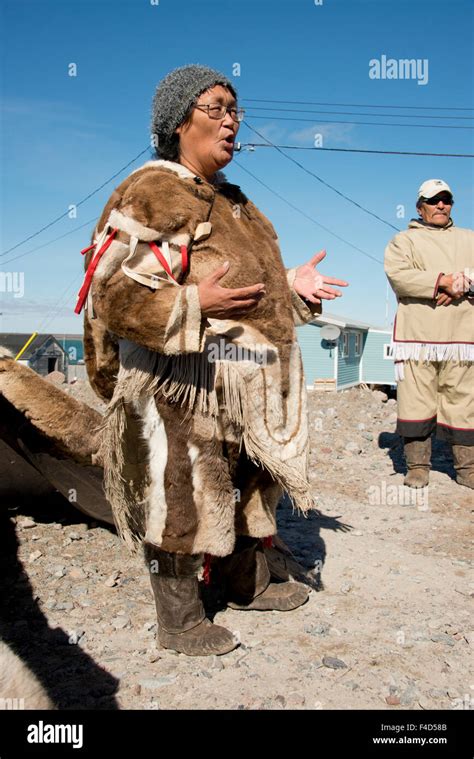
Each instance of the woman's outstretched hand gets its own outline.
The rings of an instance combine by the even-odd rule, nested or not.
[[[261,283],[241,288],[226,288],[220,285],[220,281],[229,270],[229,261],[216,269],[209,275],[201,280],[198,286],[201,314],[205,317],[226,319],[244,315],[255,308],[265,294],[265,285]]]
[[[322,299],[331,300],[341,296],[343,294],[338,290],[330,286],[335,285],[342,287],[348,286],[348,282],[321,274],[316,269],[317,264],[324,259],[327,251],[323,250],[314,255],[308,262],[300,266],[296,270],[296,276],[293,284],[293,288],[299,295],[312,303],[319,304]]]

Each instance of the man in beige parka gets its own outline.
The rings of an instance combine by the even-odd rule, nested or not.
[[[403,437],[407,468],[406,485],[417,488],[428,485],[431,453],[431,433],[436,430],[437,436],[451,443],[458,483],[474,489],[474,231],[456,227],[450,215],[453,204],[453,194],[448,184],[439,178],[424,181],[418,192],[417,208],[420,218],[411,220],[408,229],[397,234],[385,250],[385,270],[398,301],[392,344],[398,382],[398,414],[397,431]]]

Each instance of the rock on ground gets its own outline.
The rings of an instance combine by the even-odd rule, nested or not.
[[[112,529],[90,521],[49,488],[4,448],[0,449],[2,497],[9,510],[2,513],[2,534],[11,559],[0,575],[6,600],[0,635],[12,639],[59,707],[154,709],[415,709],[472,708],[474,701],[472,662],[473,633],[468,603],[474,594],[470,575],[473,493],[454,482],[450,449],[436,442],[429,490],[415,492],[404,488],[402,447],[395,431],[394,405],[381,394],[357,388],[340,394],[310,392],[311,482],[323,516],[299,517],[285,501],[279,508],[279,533],[301,563],[316,567],[321,586],[303,607],[291,613],[220,611],[214,621],[238,632],[243,646],[224,657],[191,658],[155,648],[156,618],[148,579],[141,556],[131,557]],[[100,409],[101,405],[85,382],[63,387]]]

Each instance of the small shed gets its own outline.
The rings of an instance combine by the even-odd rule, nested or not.
[[[330,390],[341,390],[362,384],[396,385],[393,360],[391,353],[391,331],[350,318],[337,315],[325,314],[318,317],[312,322],[297,328],[297,333],[302,353],[307,386]],[[329,324],[338,327],[341,332],[336,341],[325,340],[321,335],[321,328]]]
[[[18,360],[19,363],[27,366],[43,376],[55,371],[63,372],[67,377],[68,367],[68,355],[52,334],[38,334],[29,345]],[[17,355],[30,338],[32,334],[26,333],[0,333],[0,344],[10,350],[14,357]]]

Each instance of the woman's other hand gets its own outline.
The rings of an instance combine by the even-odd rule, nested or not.
[[[315,268],[318,263],[324,259],[327,251],[323,250],[314,255],[308,262],[298,267],[296,271],[296,276],[293,283],[293,287],[297,294],[309,301],[316,304],[320,303],[322,299],[331,300],[341,296],[343,294],[338,290],[330,286],[335,285],[342,287],[348,286],[347,282],[342,280],[327,276],[320,273]]]

